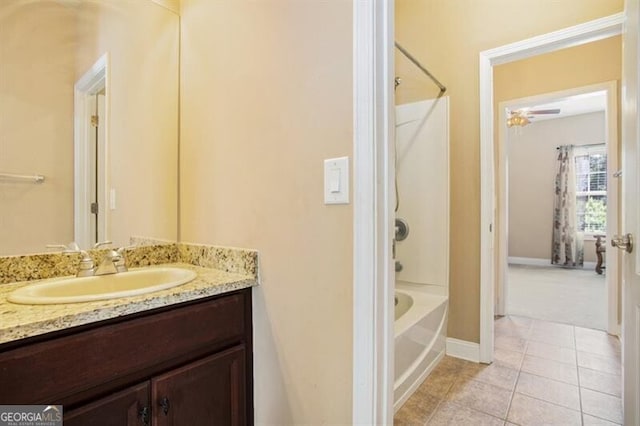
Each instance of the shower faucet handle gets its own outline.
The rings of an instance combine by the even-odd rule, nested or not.
[[[402,241],[406,239],[408,237],[409,233],[409,227],[408,222],[404,219],[400,218],[396,218],[395,221],[395,239],[398,241]]]

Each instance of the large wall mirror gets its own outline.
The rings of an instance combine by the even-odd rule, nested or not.
[[[127,246],[133,236],[172,240],[177,236],[179,16],[167,0],[1,0],[0,5],[0,255],[26,254],[46,251],[46,244],[65,244],[76,240],[84,250],[99,240],[111,240],[115,246]]]

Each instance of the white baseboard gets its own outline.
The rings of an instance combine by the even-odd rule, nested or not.
[[[446,355],[466,360],[475,362],[479,362],[480,358],[480,347],[478,343],[470,342],[457,339],[453,338],[447,338],[446,343]]]
[[[551,259],[538,258],[518,257],[513,257],[509,256],[508,259],[508,263],[511,264],[527,265],[536,266],[551,266]]]
[[[535,258],[519,257],[508,257],[508,264],[512,264],[534,266],[552,266],[550,259]],[[596,266],[596,262],[584,262],[583,269],[595,269]]]

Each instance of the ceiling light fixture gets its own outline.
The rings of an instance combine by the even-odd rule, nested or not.
[[[511,111],[510,116],[507,120],[507,126],[510,128],[516,126],[523,127],[531,123],[527,116],[521,111]]]

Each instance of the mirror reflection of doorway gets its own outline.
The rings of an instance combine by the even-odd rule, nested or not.
[[[89,104],[92,105],[90,120],[92,129],[88,134],[87,146],[89,152],[87,165],[89,166],[89,180],[88,184],[90,205],[89,212],[90,229],[89,234],[90,237],[89,244],[94,245],[100,241],[106,240],[102,238],[99,231],[102,227],[98,225],[103,221],[106,207],[99,201],[104,199],[104,191],[105,185],[101,176],[101,157],[100,153],[104,151],[105,130],[104,128],[105,92],[104,87],[101,91],[89,97]]]
[[[74,118],[74,176],[74,240],[84,249],[91,248],[98,242],[108,240],[108,216],[107,180],[108,99],[107,78],[108,55],[104,54],[75,84]]]

